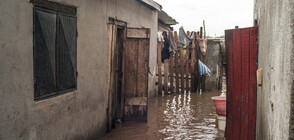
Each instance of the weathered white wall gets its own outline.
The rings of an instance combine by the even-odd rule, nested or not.
[[[77,80],[77,90],[55,97],[39,101],[34,101],[33,60],[33,5],[27,0],[1,0],[0,9],[0,104],[0,139],[29,139],[33,140],[42,139],[87,139],[100,137],[104,135],[106,128],[107,87],[107,27],[108,17],[117,17],[117,19],[127,22],[129,27],[142,27],[151,28],[150,68],[153,75],[155,75],[156,53],[157,13],[143,6],[134,0],[50,0],[52,1],[77,7],[77,27],[78,31],[77,48],[77,69],[79,73]],[[149,95],[151,95],[155,89],[154,83],[155,77],[149,75]]]
[[[294,77],[294,69],[293,52],[294,48],[293,35],[293,28],[294,18],[293,13],[294,5],[294,0],[255,0],[254,18],[259,20],[259,37],[258,64],[258,68],[263,68],[263,86],[258,87],[257,108],[257,125],[256,138],[262,140],[274,139],[275,140],[284,140],[289,138],[290,107],[291,101],[291,95]]]

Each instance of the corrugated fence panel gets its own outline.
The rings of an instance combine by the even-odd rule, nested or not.
[[[234,139],[238,139],[240,134],[240,128],[241,124],[240,123],[240,113],[241,107],[240,102],[241,86],[242,84],[240,80],[241,80],[241,57],[240,40],[241,36],[240,35],[240,31],[239,29],[235,29],[233,35],[234,33],[234,37],[233,42],[234,42],[233,49],[233,63],[234,76],[233,83],[234,89],[232,94],[233,96],[233,103],[234,117],[233,115],[234,121],[233,125],[234,135]]]
[[[242,89],[241,104],[242,108],[241,109],[241,131],[239,132],[242,132],[240,136],[240,139],[243,140],[247,140],[248,136],[248,111],[249,105],[248,107],[249,85],[249,46],[249,28],[245,28],[247,29],[241,29],[242,38],[241,39],[241,48],[242,56],[241,54],[242,64],[242,77],[241,75],[242,83]]]
[[[227,140],[248,139],[250,140],[255,139],[256,115],[256,108],[257,88],[256,84],[257,56],[257,48],[258,27],[253,27],[251,28],[237,29],[225,31],[226,39],[228,71],[227,72],[228,85],[227,94],[227,114],[226,131],[225,135]]]

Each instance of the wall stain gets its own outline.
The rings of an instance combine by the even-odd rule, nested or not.
[[[273,113],[274,111],[274,105],[271,101],[271,107]]]

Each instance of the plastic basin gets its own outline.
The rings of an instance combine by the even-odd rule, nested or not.
[[[226,96],[215,96],[211,98],[213,100],[215,104],[216,109],[216,113],[221,116],[226,116]]]

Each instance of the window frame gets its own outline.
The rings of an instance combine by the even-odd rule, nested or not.
[[[36,66],[35,58],[33,60],[33,65],[34,89],[34,100],[37,101],[54,97],[68,93],[77,90],[77,79],[78,75],[77,66],[77,36],[78,38],[77,31],[77,18],[76,13],[74,13],[75,15],[69,13],[65,11],[65,12],[60,11],[62,10],[53,10],[37,5],[36,4],[33,8],[33,56],[35,57],[35,49],[37,46],[35,40],[35,30],[36,18],[39,18],[36,16],[36,12],[39,11],[57,15],[56,16],[56,20],[55,41],[55,82],[54,80],[55,86],[55,91],[53,92],[42,95],[37,96],[35,89],[35,64]],[[60,30],[61,32],[60,25],[60,15],[69,17],[74,18],[76,19],[76,23],[75,26],[76,30],[75,41],[75,48],[74,46],[75,52],[75,64],[72,69],[76,70],[73,72],[75,80],[74,87],[62,91],[58,89],[59,79],[59,66],[61,65],[59,60],[60,50],[59,52],[60,46],[60,39],[61,41],[60,34]]]

